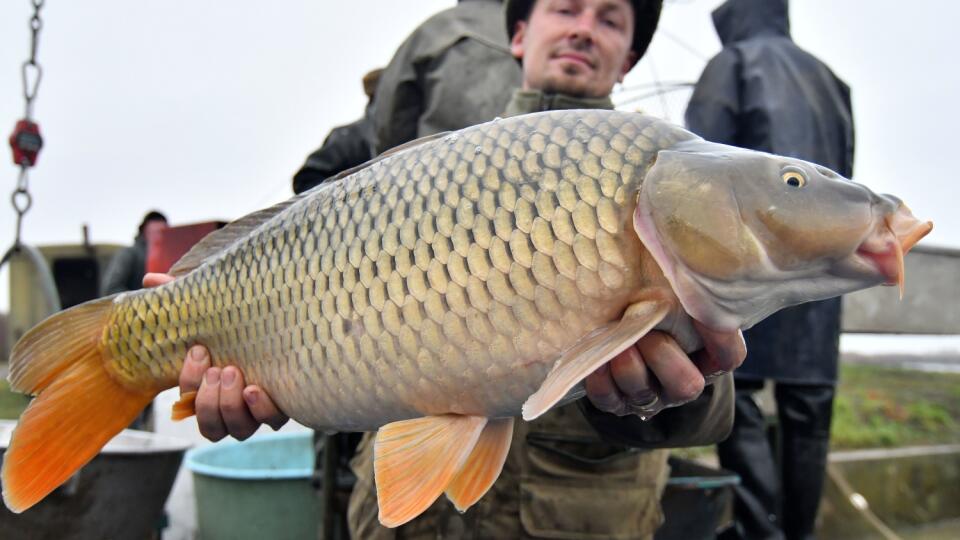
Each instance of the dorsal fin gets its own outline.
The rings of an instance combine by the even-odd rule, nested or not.
[[[445,137],[454,133],[450,131],[444,131],[414,139],[398,145],[386,150],[367,163],[371,164],[382,159],[386,158],[407,150]]]
[[[268,208],[259,210],[244,216],[209,234],[198,242],[182,257],[174,264],[168,272],[171,276],[178,277],[184,275],[199,266],[210,257],[222,251],[276,215],[300,200],[304,193],[284,201]]]
[[[364,163],[341,172],[311,189],[273,206],[248,214],[209,234],[196,244],[172,266],[168,273],[175,277],[182,276],[198,267],[210,257],[222,251],[264,223],[302,199],[330,186],[336,182],[387,158],[406,150],[446,136],[451,132],[442,132],[407,142],[392,148]]]
[[[317,187],[333,182],[338,181],[346,177],[394,155],[409,149],[444,137],[450,134],[450,130],[415,139],[391,148],[368,161],[354,167],[345,170],[330,178],[325,180],[320,184]]]

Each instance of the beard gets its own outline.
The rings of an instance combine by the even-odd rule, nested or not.
[[[566,66],[562,68],[562,74],[550,76],[546,77],[541,90],[545,93],[562,94],[577,98],[592,97],[602,97],[600,96],[590,96],[588,92],[587,83],[582,76],[582,71],[575,66]]]

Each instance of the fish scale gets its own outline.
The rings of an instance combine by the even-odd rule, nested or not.
[[[496,416],[513,415],[542,381],[558,354],[595,326],[618,317],[641,284],[633,264],[642,252],[637,241],[621,234],[628,226],[643,169],[653,158],[652,150],[690,135],[639,116],[583,112],[498,120],[428,142],[385,158],[339,182],[314,190],[232,247],[182,279],[157,288],[128,294],[118,301],[110,325],[101,338],[115,356],[113,367],[123,380],[133,383],[162,376],[168,384],[177,378],[187,349],[193,342],[208,345],[216,365],[238,365],[250,382],[260,384],[285,412],[315,427],[373,429],[389,421],[449,412]],[[156,318],[179,322],[176,336],[157,326]],[[474,395],[478,380],[493,390]]]

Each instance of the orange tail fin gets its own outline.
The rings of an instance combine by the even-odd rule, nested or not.
[[[14,390],[37,395],[22,415],[3,458],[2,478],[4,502],[11,511],[19,513],[29,508],[65,481],[77,470],[92,459],[111,438],[127,426],[158,392],[152,389],[133,390],[120,384],[107,371],[100,343],[102,332],[113,304],[113,297],[108,297],[83,304],[52,316],[29,331],[15,346],[11,354],[9,379]]]

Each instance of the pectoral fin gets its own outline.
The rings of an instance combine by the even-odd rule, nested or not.
[[[464,512],[486,493],[500,475],[510,447],[513,434],[514,418],[489,420],[466,462],[445,490],[446,495],[460,512]]]
[[[527,399],[522,408],[523,419],[529,421],[538,417],[547,411],[558,402],[578,383],[604,364],[626,349],[651,330],[663,319],[669,310],[669,306],[666,302],[658,300],[650,300],[631,305],[625,312],[621,320],[602,326],[570,348],[559,358],[539,389]]]
[[[404,524],[422,513],[444,492],[467,461],[487,423],[487,418],[475,416],[441,415],[391,423],[379,429],[375,444],[374,472],[379,506],[379,520],[385,527],[394,527]]]

